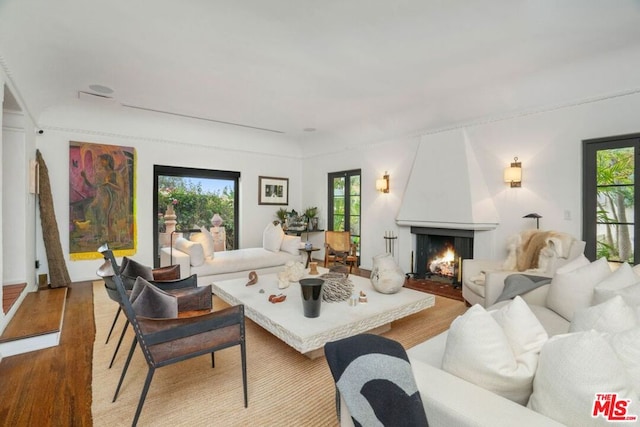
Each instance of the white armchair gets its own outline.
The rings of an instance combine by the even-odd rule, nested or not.
[[[469,305],[479,304],[484,307],[488,307],[494,304],[503,291],[505,278],[512,274],[521,273],[539,276],[552,277],[556,269],[583,254],[586,242],[578,240],[564,233],[549,231],[532,230],[523,232],[511,237],[508,242],[508,256],[506,260],[494,260],[464,259],[462,266],[462,293],[465,300]]]

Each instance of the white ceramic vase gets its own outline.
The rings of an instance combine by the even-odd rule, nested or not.
[[[370,278],[372,285],[376,291],[386,294],[390,294],[398,292],[405,282],[405,275],[401,268],[396,263],[390,252],[373,257],[373,265]]]

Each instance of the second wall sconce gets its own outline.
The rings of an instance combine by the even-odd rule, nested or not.
[[[510,167],[505,168],[504,173],[504,183],[510,183],[510,188],[517,188],[521,187],[522,177],[522,169],[521,162],[518,162],[518,158],[514,156],[514,162],[510,163]]]
[[[381,179],[377,179],[376,182],[376,190],[381,192],[384,193],[389,193],[389,176],[387,171],[385,171],[385,173]]]

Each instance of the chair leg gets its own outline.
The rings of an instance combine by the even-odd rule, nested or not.
[[[105,344],[108,344],[110,337],[117,322],[119,316],[122,310],[120,306],[119,306],[116,314],[110,329],[109,333],[105,342]]]
[[[211,354],[212,368],[215,368],[215,354],[213,351]]]
[[[154,374],[155,368],[150,366],[148,372],[142,392],[134,418],[132,425],[132,427],[136,427],[142,408],[144,403]]]
[[[246,358],[246,354],[245,341],[243,340],[240,345],[241,345],[241,351],[242,371],[243,379],[244,401],[244,405],[246,409],[248,406],[248,396],[247,381]]]
[[[118,384],[112,402],[115,402],[120,389],[127,371],[134,351],[137,343],[137,338],[134,338],[126,361]]]
[[[116,356],[118,352],[124,337],[127,329],[129,325],[129,321],[127,320],[124,327],[120,337],[117,345],[114,351],[109,367],[109,369],[111,368],[114,362]]]

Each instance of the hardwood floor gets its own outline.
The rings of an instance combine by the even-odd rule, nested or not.
[[[93,343],[95,335],[95,326],[93,316],[93,298],[91,282],[79,282],[71,285],[68,290],[63,328],[59,346],[4,358],[0,363],[0,426],[92,426],[91,405],[91,374]]]
[[[64,322],[60,344],[56,347],[4,358],[0,363],[0,426],[91,426],[92,382],[91,374],[92,368],[93,344],[95,337],[95,326],[93,314],[93,303],[92,282],[75,282],[68,288]],[[371,271],[355,268],[352,273],[368,278]]]

